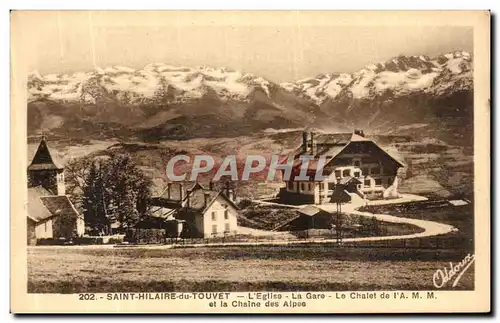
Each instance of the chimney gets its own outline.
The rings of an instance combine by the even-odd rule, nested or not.
[[[183,184],[181,183],[179,183],[179,200],[182,201],[184,197],[183,192],[184,194],[183,189]]]
[[[308,133],[305,131],[303,131],[302,136],[302,148],[303,152],[306,152],[307,151],[308,143]]]
[[[354,134],[358,135],[362,137],[364,137],[364,131],[361,129],[355,129]]]
[[[210,193],[206,192],[204,192],[204,207],[207,207],[210,197]]]
[[[186,204],[187,208],[190,208],[191,207],[190,203],[191,195],[192,191],[190,190],[188,190],[186,194]]]
[[[311,155],[314,155],[316,150],[316,142],[314,140],[314,132],[310,132],[310,143],[311,151]]]
[[[170,201],[171,197],[171,189],[172,183],[167,183],[167,199],[169,199]]]
[[[227,196],[230,200],[234,202],[235,200],[235,190],[233,189],[228,189],[228,194]]]

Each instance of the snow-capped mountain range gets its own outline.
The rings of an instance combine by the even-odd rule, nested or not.
[[[195,68],[173,66],[157,63],[148,65],[139,70],[123,66],[113,66],[102,69],[98,68],[90,72],[79,72],[72,75],[64,74],[52,74],[43,76],[35,71],[28,76],[28,86],[29,100],[45,99],[65,101],[83,101],[95,104],[97,94],[91,87],[100,86],[110,93],[118,93],[117,97],[132,103],[147,99],[151,99],[171,89],[177,91],[172,99],[180,102],[200,98],[212,89],[221,99],[246,100],[255,87],[260,87],[270,98],[270,87],[273,83],[263,78],[251,74],[224,68],[201,67]],[[470,87],[472,83],[472,57],[468,52],[459,51],[432,58],[426,56],[400,56],[383,63],[371,64],[352,74],[341,73],[333,74],[322,74],[312,78],[308,78],[292,83],[282,83],[280,87],[311,100],[318,105],[329,99],[334,99],[342,93],[346,93],[355,99],[370,98],[390,90],[399,96],[417,91],[436,92],[445,91],[452,86]]]
[[[457,51],[432,58],[425,56],[398,56],[385,62],[370,64],[355,73],[337,73],[325,74],[291,83],[277,84],[259,76],[226,68],[200,67],[179,67],[156,63],[138,69],[122,66],[114,66],[85,72],[43,75],[35,71],[28,76],[28,131],[32,134],[42,131],[61,136],[91,136],[112,137],[131,136],[145,138],[184,138],[198,136],[232,136],[255,133],[268,128],[278,129],[314,126],[343,131],[358,127],[375,132],[392,131],[399,126],[415,124],[454,124],[449,128],[470,129],[472,125],[473,62],[471,53]]]
[[[472,83],[472,57],[468,52],[459,51],[432,58],[426,56],[400,56],[383,63],[371,64],[352,74],[322,74],[315,77],[301,80],[294,83],[285,83],[281,84],[284,88],[307,98],[320,105],[328,99],[333,100],[342,94],[347,95],[355,99],[363,99],[372,98],[389,90],[393,91],[395,95],[406,95],[413,92],[421,91],[433,94],[439,94],[451,88],[471,89]]]
[[[52,74],[43,76],[35,71],[28,76],[29,100],[44,99],[67,101],[80,101],[95,103],[99,96],[95,88],[100,87],[110,93],[117,93],[117,98],[132,103],[154,98],[166,94],[169,90],[175,92],[172,100],[179,102],[201,98],[211,90],[222,99],[246,100],[254,87],[259,87],[269,96],[269,90],[270,82],[261,77],[225,68],[200,67],[196,68],[169,66],[165,64],[156,63],[147,65],[142,69],[138,70],[124,66],[113,66],[102,69],[98,68],[89,72],[79,72],[72,75],[64,74]]]

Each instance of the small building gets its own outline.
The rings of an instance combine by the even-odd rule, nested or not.
[[[285,185],[280,192],[280,198],[284,203],[305,204],[316,204],[331,203],[337,185],[341,185],[349,196],[351,200],[356,199],[371,199],[394,198],[398,197],[397,188],[397,179],[398,169],[405,165],[373,141],[365,137],[363,131],[358,130],[353,133],[325,133],[303,132],[302,144],[294,150],[291,154],[295,160],[293,166],[291,178],[285,181]],[[312,157],[309,163],[305,180],[298,178],[303,161],[298,157],[305,155]],[[317,179],[316,174],[319,170],[326,179]],[[320,158],[326,161],[322,166],[319,162]]]
[[[73,237],[83,235],[85,229],[83,216],[76,209],[65,193],[64,173],[64,169],[55,163],[48,148],[45,137],[43,137],[33,159],[27,170],[28,172],[28,184],[27,241],[29,245],[34,245],[38,239],[49,238],[62,238],[69,239]]]
[[[309,205],[296,210],[295,215],[291,217],[284,222],[275,227],[272,231],[297,231],[313,229],[330,229],[333,222],[334,216],[330,213],[316,207],[312,205]]]
[[[212,185],[207,189],[197,182],[190,188],[184,191],[183,184],[178,184],[176,189],[173,189],[173,184],[169,183],[163,195],[152,199],[151,204],[155,214],[166,219],[171,220],[183,221],[183,228],[180,237],[196,237],[203,238],[220,237],[237,234],[238,230],[237,220],[239,209],[234,202],[229,196],[235,196],[231,192],[227,192],[213,189]],[[172,191],[176,191],[175,198]]]

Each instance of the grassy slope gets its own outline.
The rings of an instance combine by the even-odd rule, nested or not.
[[[302,246],[267,246],[178,249],[115,249],[33,248],[28,250],[28,291],[46,293],[108,292],[115,291],[125,292],[196,291],[243,291],[256,290],[281,291],[314,290],[386,290],[433,289],[432,276],[436,269],[445,267],[449,261],[458,262],[464,255],[448,250],[422,250],[354,248],[335,248],[330,245],[306,245]],[[473,289],[473,272],[471,267],[462,278],[457,289]]]

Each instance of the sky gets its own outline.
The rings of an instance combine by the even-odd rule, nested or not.
[[[68,73],[91,70],[95,67],[118,65],[140,68],[150,63],[158,63],[194,67],[204,65],[240,70],[264,77],[275,82],[290,82],[324,73],[344,72],[351,73],[371,63],[381,62],[401,54],[434,56],[456,50],[473,51],[473,29],[465,26],[405,24],[399,25],[363,25],[362,21],[354,25],[334,21],[325,16],[315,23],[314,19],[300,17],[292,12],[286,16],[266,19],[252,19],[240,16],[194,15],[151,14],[120,16],[99,12],[46,12],[23,19],[33,27],[25,29],[23,33],[30,45],[25,49],[31,53],[29,67],[43,74]]]

